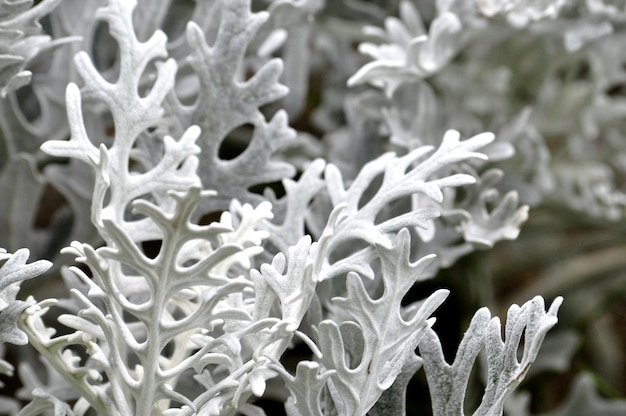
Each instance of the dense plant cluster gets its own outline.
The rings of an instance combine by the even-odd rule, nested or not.
[[[0,358],[0,413],[12,415],[413,415],[626,415],[626,264],[623,237],[626,214],[626,27],[626,8],[619,1],[601,0],[41,0],[0,0]]]

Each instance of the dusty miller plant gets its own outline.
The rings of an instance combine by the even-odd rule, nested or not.
[[[31,415],[263,415],[265,401],[280,403],[288,415],[406,415],[411,380],[421,376],[428,388],[433,415],[530,415],[528,395],[515,392],[537,360],[537,371],[559,367],[539,350],[556,321],[562,298],[551,292],[551,303],[532,293],[508,307],[502,320],[486,306],[469,315],[455,355],[432,327],[451,290],[438,286],[421,296],[413,290],[470,254],[516,238],[533,208],[547,201],[613,221],[621,219],[625,199],[612,181],[614,171],[600,164],[600,153],[588,154],[575,147],[600,129],[596,107],[579,104],[585,128],[553,165],[543,136],[570,134],[556,117],[543,119],[514,93],[517,73],[530,70],[498,62],[498,52],[541,36],[564,37],[566,57],[618,28],[626,11],[597,0],[565,7],[564,2],[440,1],[427,5],[409,1],[238,0],[156,1],[109,0],[5,1],[0,6],[1,118],[3,145],[0,155],[1,243],[13,253],[0,254],[0,346],[29,343],[37,356],[17,363],[22,386],[0,403],[8,414]],[[624,402],[599,399],[589,378],[580,377],[569,400],[551,414],[622,414]],[[609,143],[619,148],[617,113],[602,119]],[[563,344],[565,367],[576,340],[567,334],[547,344]],[[560,98],[548,84],[537,98],[538,108]],[[36,277],[43,287],[29,286],[29,297],[16,297],[23,281]],[[13,376],[15,367],[0,359],[0,373]],[[584,156],[591,175],[574,174]],[[547,84],[554,74],[537,72],[534,76]],[[609,52],[598,52],[597,63],[609,60]],[[558,20],[561,12],[574,22]]]

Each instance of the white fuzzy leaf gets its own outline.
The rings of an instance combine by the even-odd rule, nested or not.
[[[362,336],[350,339],[335,321],[326,320],[319,324],[319,346],[322,353],[321,361],[325,368],[338,371],[331,378],[329,388],[340,415],[364,414],[376,403],[383,391],[390,387],[413,352],[422,333],[430,324],[427,320],[433,312],[444,300],[448,293],[445,289],[437,291],[424,301],[418,310],[407,319],[403,319],[401,302],[407,292],[414,283],[421,278],[421,273],[433,259],[429,256],[411,264],[408,259],[410,243],[408,231],[404,230],[399,234],[395,245],[388,248],[380,245],[376,247],[382,263],[382,277],[384,281],[384,293],[379,299],[373,299],[367,294],[361,278],[355,274],[348,275],[346,296],[333,299],[333,305],[349,317],[347,323],[352,321]],[[346,356],[361,357],[358,362],[346,362]]]
[[[543,298],[537,297],[521,306],[514,305],[509,309],[504,341],[502,338],[499,318],[491,318],[489,311],[485,308],[480,309],[474,316],[460,344],[455,358],[452,364],[446,364],[439,339],[433,330],[427,329],[419,344],[419,348],[431,393],[433,415],[464,414],[464,399],[470,374],[479,353],[484,349],[487,359],[487,385],[480,405],[473,415],[502,416],[505,400],[524,378],[535,359],[546,334],[557,322],[556,314],[563,298],[557,298],[546,313]],[[518,361],[518,352],[522,335],[524,337],[522,358]]]

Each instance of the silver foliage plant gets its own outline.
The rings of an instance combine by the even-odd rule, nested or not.
[[[280,402],[288,415],[404,415],[410,379],[424,373],[434,415],[530,415],[527,395],[515,392],[540,356],[542,341],[556,324],[562,297],[555,296],[548,306],[541,295],[509,307],[504,324],[486,306],[474,313],[451,361],[432,325],[451,291],[440,287],[419,300],[410,291],[469,253],[517,238],[531,206],[553,197],[574,210],[591,203],[591,216],[619,217],[625,200],[593,157],[575,149],[552,166],[540,130],[547,122],[555,132],[565,128],[556,119],[545,120],[507,97],[508,68],[481,66],[490,49],[472,42],[486,31],[527,31],[532,37],[565,33],[566,48],[573,53],[609,31],[626,16],[619,6],[588,0],[585,7],[606,21],[578,22],[567,28],[549,26],[566,6],[563,1],[437,1],[421,16],[416,2],[198,0],[194,2],[116,0],[4,1],[0,4],[0,48],[3,146],[0,161],[2,243],[15,254],[0,253],[0,344],[31,344],[44,366],[41,372],[31,360],[19,364],[22,387],[13,398],[0,399],[10,415],[263,415],[260,398]],[[623,402],[599,399],[588,378],[580,378],[569,401],[553,414],[614,414],[625,411]],[[301,118],[310,106],[309,80],[323,67],[320,55],[333,64],[310,117],[322,140],[290,126],[289,118]],[[16,296],[22,282],[51,270],[65,290],[39,291],[21,301]],[[36,209],[54,188],[65,203],[39,227]],[[496,79],[489,92],[456,79],[462,69],[479,80]],[[591,133],[602,103],[578,104]],[[569,175],[578,157],[586,156],[593,177]],[[13,375],[13,365],[0,359],[0,373]],[[43,34],[39,20],[45,18],[55,38]],[[27,263],[29,251],[51,259]],[[539,101],[565,100],[546,91]],[[598,62],[610,60],[610,51],[599,52]],[[491,120],[478,117],[500,106]],[[381,13],[397,6],[398,18]],[[590,398],[578,407],[576,396]],[[71,255],[79,265],[67,267]],[[584,181],[602,182],[600,189]]]

